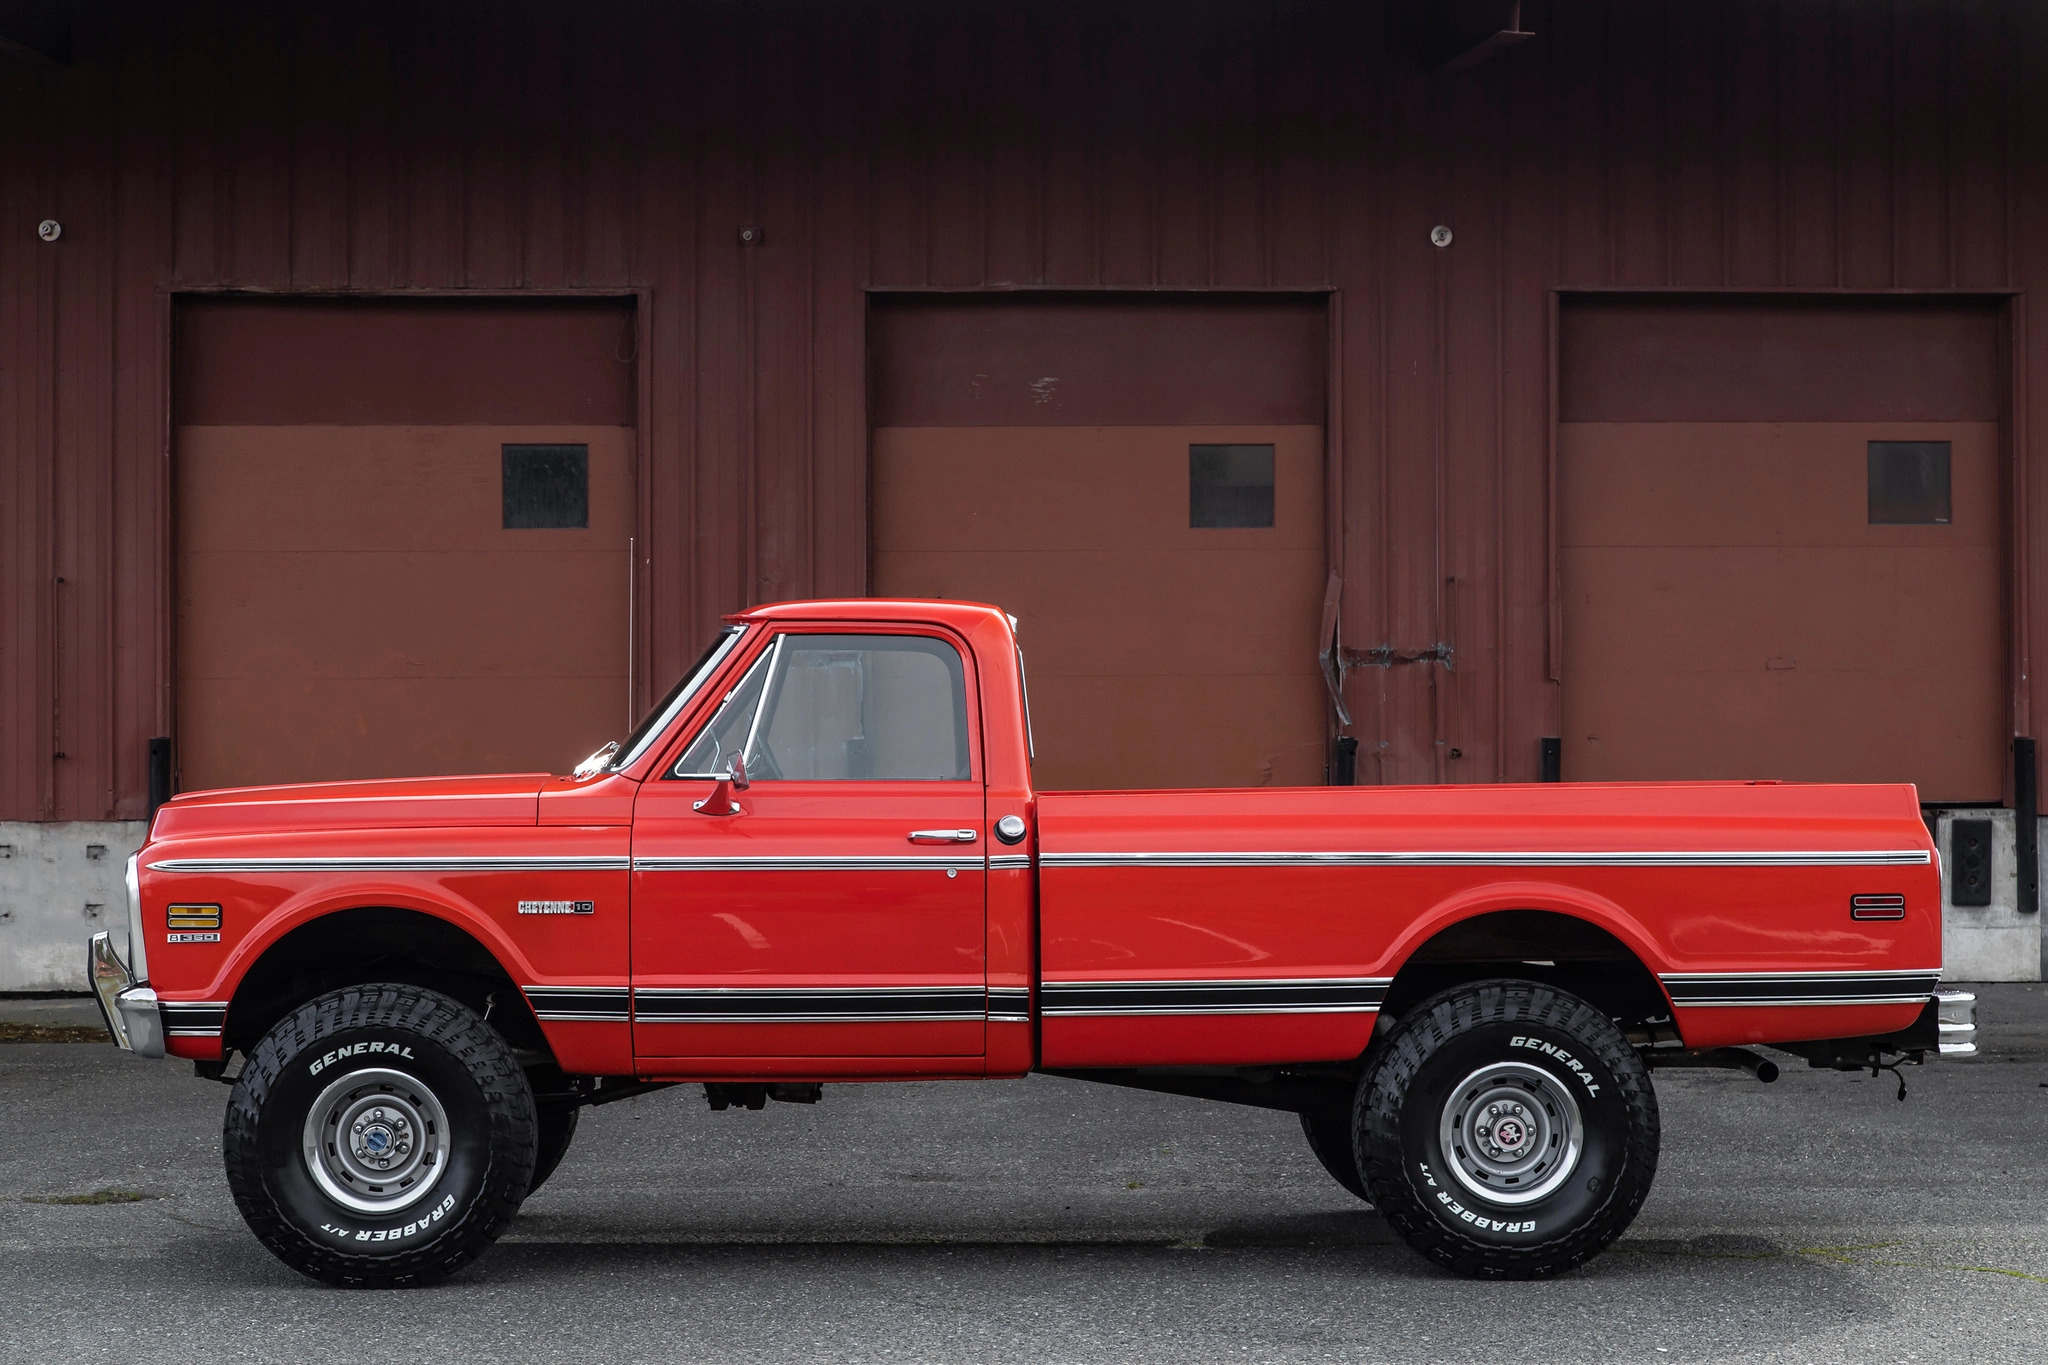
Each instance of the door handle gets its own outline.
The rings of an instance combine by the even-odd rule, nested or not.
[[[977,841],[977,832],[972,829],[932,829],[911,831],[907,836],[910,842],[921,843],[967,844]]]

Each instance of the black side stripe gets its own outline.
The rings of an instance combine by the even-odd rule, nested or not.
[[[1030,992],[1028,988],[990,988],[987,992],[987,1014],[990,1019],[1008,1021],[1029,1021]]]
[[[605,1021],[626,1022],[630,1017],[630,989],[624,986],[580,987],[545,987],[527,988],[524,993],[538,1018],[549,1021]]]
[[[988,1004],[984,989],[977,987],[838,988],[834,989],[778,988],[731,989],[644,988],[634,991],[634,1012],[641,1021],[651,1023],[741,1022],[926,1022],[980,1020],[987,1014]]]
[[[227,1004],[206,1002],[196,1003],[160,1002],[159,1009],[166,1035],[180,1037],[217,1037],[223,1032]]]
[[[1737,1006],[1917,1003],[1929,999],[1939,982],[1939,971],[1916,972],[1777,974],[1670,974],[1661,978],[1675,1005],[1696,1007]]]
[[[1384,999],[1391,981],[1379,978],[1241,981],[1046,982],[1041,989],[1041,1010],[1047,1016],[1310,1013],[1375,1012]]]

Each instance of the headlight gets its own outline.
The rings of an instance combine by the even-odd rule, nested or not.
[[[126,863],[125,880],[128,903],[128,948],[129,968],[138,983],[148,981],[145,940],[139,886],[139,852],[130,856]]]

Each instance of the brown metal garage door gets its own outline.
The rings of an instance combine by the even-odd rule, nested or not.
[[[1990,310],[1953,304],[1609,301],[1568,305],[1562,319],[1559,455],[1565,777],[1572,780],[1710,778],[1916,782],[1927,801],[1999,800],[2003,789],[2005,672],[1997,318]]]
[[[609,303],[208,300],[182,305],[178,321],[175,452],[178,750],[182,790],[278,781],[483,771],[562,770],[627,724],[628,537],[632,534],[634,429],[632,311]]]
[[[1153,301],[1044,299],[880,302],[874,311],[873,592],[993,602],[1018,617],[1029,666],[1039,786],[1049,788],[1299,785],[1323,781],[1327,704],[1315,657],[1325,571],[1323,443],[1325,314],[1320,300]]]

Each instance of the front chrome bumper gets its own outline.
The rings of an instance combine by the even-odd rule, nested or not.
[[[1945,1059],[1959,1059],[1975,1057],[1978,1051],[1976,1043],[1976,998],[1972,992],[1952,990],[1938,990],[1933,994],[1937,1010],[1938,1054]]]
[[[102,931],[91,936],[88,954],[88,975],[104,1019],[117,1046],[145,1058],[157,1059],[166,1056],[164,1026],[154,990],[146,984],[137,984],[129,968],[112,945],[109,931]]]

